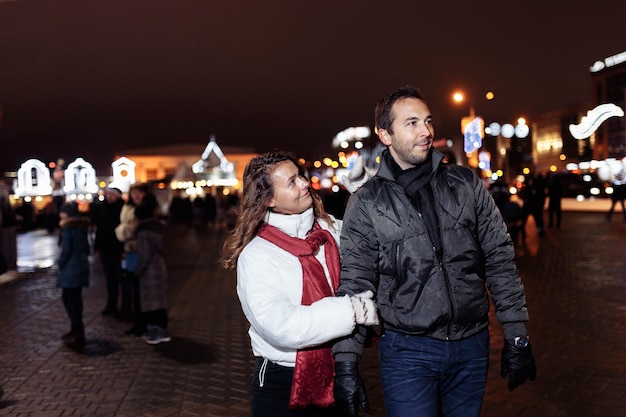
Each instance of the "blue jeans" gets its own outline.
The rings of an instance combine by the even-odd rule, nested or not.
[[[386,330],[380,339],[379,348],[380,369],[385,407],[388,417],[479,417],[487,378],[489,351],[489,333],[486,329],[477,335],[458,341],[443,341]]]

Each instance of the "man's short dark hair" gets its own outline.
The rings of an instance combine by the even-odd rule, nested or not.
[[[394,134],[391,128],[393,122],[392,113],[392,107],[395,102],[401,99],[408,98],[416,98],[422,100],[424,100],[423,96],[417,88],[408,85],[395,90],[388,94],[380,100],[375,109],[375,125],[378,130],[383,129],[387,130],[390,134]]]

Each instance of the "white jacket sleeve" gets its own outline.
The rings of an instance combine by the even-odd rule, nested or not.
[[[302,273],[300,263],[296,258],[282,251],[271,252],[268,257],[267,244],[261,243],[256,246],[252,244],[243,251],[238,260],[237,273],[237,290],[243,311],[255,332],[268,343],[278,348],[289,349],[298,349],[316,346],[351,333],[355,327],[354,311],[349,297],[326,297],[308,306],[300,305],[302,294]]]

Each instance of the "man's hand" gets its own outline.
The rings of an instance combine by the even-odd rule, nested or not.
[[[527,380],[534,381],[536,376],[536,366],[530,343],[525,346],[516,345],[515,341],[505,341],[502,353],[501,366],[501,377],[509,376],[508,387],[511,392],[520,385],[524,384]]]
[[[370,411],[364,384],[358,373],[358,362],[348,361],[343,362],[335,362],[334,394],[336,406],[345,417],[357,417],[359,413],[359,406],[366,412]]]
[[[353,193],[357,191],[360,187],[368,181],[371,177],[367,172],[364,166],[363,160],[362,156],[358,156],[354,163],[353,167],[348,174],[341,177],[341,181],[344,186],[348,192]]]

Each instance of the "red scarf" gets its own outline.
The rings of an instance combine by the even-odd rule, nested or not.
[[[298,257],[302,265],[303,275],[302,305],[309,305],[325,297],[333,295],[329,286],[322,265],[314,256],[325,243],[325,260],[329,271],[334,293],[338,289],[340,272],[339,253],[337,245],[332,235],[315,222],[313,227],[305,239],[289,236],[277,228],[265,223],[257,235]],[[334,384],[334,361],[329,344],[302,350],[297,352],[289,406],[294,409],[312,405],[327,407],[334,404],[333,388]]]

